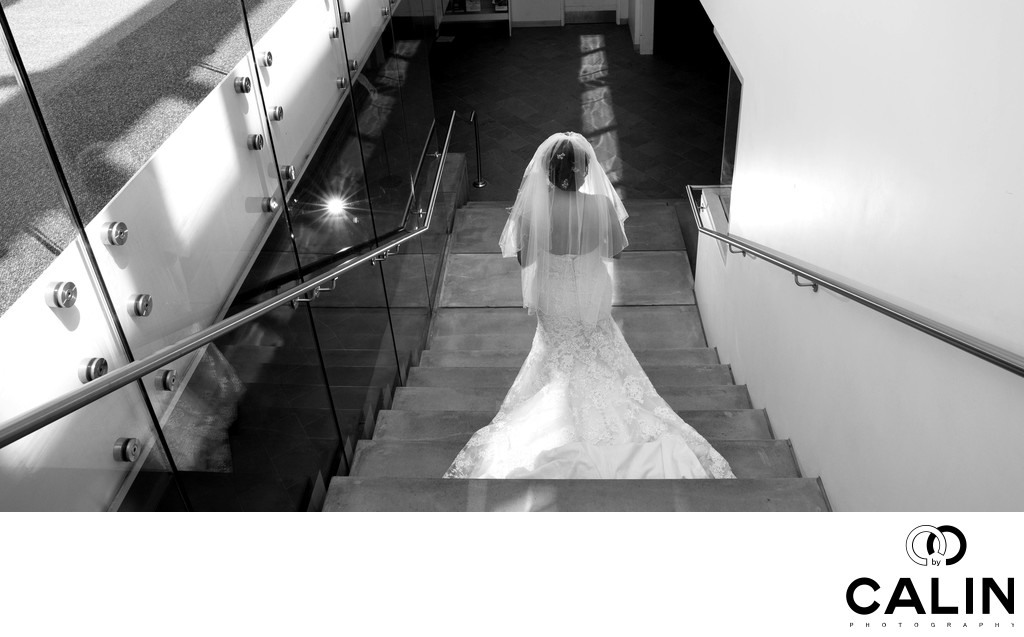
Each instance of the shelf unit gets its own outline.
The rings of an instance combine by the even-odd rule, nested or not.
[[[498,12],[495,11],[493,2],[490,0],[480,0],[481,11],[477,12],[466,12],[452,13],[450,10],[451,0],[442,0],[445,9],[441,19],[441,23],[502,22],[507,22],[510,37],[512,32],[511,19],[511,6],[508,11]],[[509,0],[509,6],[513,0]]]

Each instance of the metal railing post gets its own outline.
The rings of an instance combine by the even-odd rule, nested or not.
[[[487,182],[483,177],[479,123],[475,109],[470,117],[474,125],[476,159],[477,167],[477,180],[473,182],[473,186],[478,189],[486,187]]]

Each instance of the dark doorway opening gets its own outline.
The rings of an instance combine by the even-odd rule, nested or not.
[[[735,162],[738,132],[742,85],[741,79],[730,64],[729,70],[728,91],[726,103],[726,110],[721,175],[721,183],[730,186],[733,182],[733,174]]]
[[[724,83],[729,65],[728,60],[721,48],[714,33],[714,26],[699,0],[656,0],[654,12],[654,31],[653,52],[656,57],[684,66],[689,70]]]

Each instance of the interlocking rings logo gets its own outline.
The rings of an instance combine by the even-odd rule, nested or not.
[[[935,565],[953,565],[960,561],[966,552],[966,540],[964,535],[958,528],[948,525],[939,526],[921,525],[912,530],[907,538],[906,545],[907,552],[912,561],[922,566]],[[947,557],[947,552],[950,548],[947,534],[955,538],[958,544],[958,549],[954,555]],[[921,536],[927,536],[927,540],[921,541]],[[921,548],[926,553],[922,556]]]

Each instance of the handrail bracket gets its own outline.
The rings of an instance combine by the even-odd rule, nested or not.
[[[794,273],[794,281],[797,286],[802,287],[811,287],[813,292],[818,292],[819,287],[818,283],[812,280],[810,283],[800,283],[800,276],[798,273]]]
[[[299,303],[311,303],[319,297],[321,293],[334,291],[337,286],[338,277],[334,277],[331,281],[331,285],[329,287],[325,286],[318,286],[310,292],[309,296],[305,297],[298,297],[292,300],[291,303],[293,309],[297,309]]]

